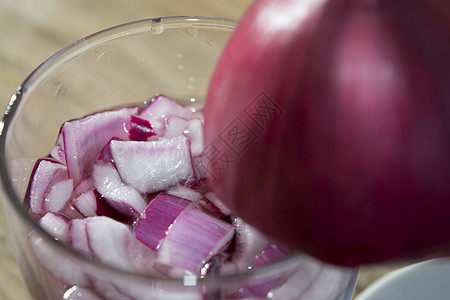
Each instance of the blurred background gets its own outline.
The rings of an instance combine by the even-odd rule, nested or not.
[[[127,0],[24,0],[0,0],[0,97],[2,101],[9,98],[16,88],[34,68],[55,52],[75,41],[87,35],[112,26],[139,19],[165,16],[186,15],[204,15],[239,19],[252,1],[248,0]]]
[[[239,20],[253,0],[97,0],[0,0],[0,109],[2,113],[13,92],[31,72],[47,58],[62,48],[85,36],[106,28],[134,20],[164,16],[197,15],[223,17]],[[29,300],[28,296],[14,258],[2,207],[0,206],[0,300]],[[357,288],[357,293],[378,277],[399,266],[372,266],[363,268]]]

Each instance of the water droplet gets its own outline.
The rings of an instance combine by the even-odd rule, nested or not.
[[[196,286],[197,284],[197,277],[194,275],[185,275],[183,278],[183,285],[186,286]]]
[[[195,28],[191,27],[187,27],[185,30],[187,34],[188,34],[193,37],[196,37],[197,33],[198,35],[198,30]]]
[[[96,62],[100,60],[102,56],[104,56],[107,51],[105,50],[107,49],[104,49],[96,48],[94,52],[95,57],[94,58]]]
[[[59,82],[56,82],[53,88],[53,96],[57,97],[58,101],[63,101],[66,97],[68,93],[68,91],[64,84],[62,82],[58,81]]]
[[[214,39],[211,37],[207,37],[207,39],[206,37],[204,41],[207,42],[205,43],[212,47],[214,47],[215,43]]]
[[[163,24],[160,20],[158,21],[153,20],[151,26],[151,32],[154,34],[159,34],[163,33],[164,29],[164,25]]]
[[[178,66],[178,70],[184,70],[184,65],[180,64]]]
[[[78,286],[75,285],[73,286],[67,290],[65,292],[63,296],[63,299],[68,299],[70,298],[79,291],[78,288],[79,290]]]

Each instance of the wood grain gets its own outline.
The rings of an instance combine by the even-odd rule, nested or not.
[[[15,90],[34,68],[51,55],[60,49],[85,36],[111,26],[139,19],[164,16],[185,15],[204,15],[239,19],[250,4],[251,0],[129,0],[18,0],[0,0],[0,108],[3,112],[10,97]],[[0,206],[0,300],[28,300],[26,288],[15,261],[2,206]],[[357,288],[358,293],[377,278],[398,266],[375,266],[363,268]]]

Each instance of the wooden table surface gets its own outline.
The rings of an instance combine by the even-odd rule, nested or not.
[[[70,43],[87,35],[108,27],[134,20],[152,17],[183,15],[204,15],[240,19],[252,1],[246,0],[113,0],[0,0],[0,110],[3,111],[10,97],[28,74],[44,60],[57,51]],[[2,206],[0,204],[0,300],[25,300],[29,299],[21,276],[15,261]],[[363,268],[357,287],[357,293],[363,289],[381,275],[398,266],[372,266]]]

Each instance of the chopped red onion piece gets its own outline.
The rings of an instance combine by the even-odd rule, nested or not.
[[[96,159],[100,162],[107,163],[114,163],[114,160],[113,160],[110,148],[110,144],[112,140],[122,140],[122,139],[115,137],[114,137],[110,139],[110,140],[103,148],[99,154],[98,158]]]
[[[169,139],[172,138],[182,135],[186,129],[188,125],[188,120],[179,117],[173,116],[171,116],[167,118],[165,131],[164,133],[164,137]]]
[[[89,176],[89,177],[81,181],[74,189],[72,195],[75,198],[87,191],[94,189],[94,178],[91,176]]]
[[[165,192],[168,194],[180,197],[191,201],[195,203],[201,200],[203,196],[200,192],[196,190],[186,186],[180,184],[170,188]]]
[[[214,217],[200,210],[193,206],[190,206],[182,212],[169,230],[167,236],[162,243],[159,252],[158,261],[172,266],[196,272],[199,272],[205,262],[206,262],[213,256],[223,250],[229,245],[234,233],[234,227],[230,224]]]
[[[99,194],[94,185],[94,178],[91,176],[82,181],[74,190],[72,196],[72,207],[80,213],[83,217],[87,217],[99,215],[103,215],[112,217],[116,219],[121,214],[116,211],[108,204],[106,202],[103,197]],[[107,207],[102,214],[103,206]]]
[[[56,182],[67,179],[67,168],[62,164],[51,159],[40,159],[36,164],[32,174],[25,202],[25,205],[29,205],[30,212],[37,215],[44,215],[47,211],[45,205],[45,200],[52,187]]]
[[[86,229],[86,225],[89,219],[85,218],[86,219],[75,219],[70,222],[69,229],[69,240],[72,247],[76,250],[88,256],[93,257],[93,253],[90,248]]]
[[[155,135],[156,135],[151,125],[149,120],[143,118],[135,115],[131,115],[130,118],[129,122],[127,124],[128,129],[128,133],[130,140],[141,141],[145,141],[149,138]]]
[[[68,170],[70,178],[73,178],[76,185],[83,179],[89,176],[92,171],[92,167],[101,151],[111,138],[116,137],[125,140],[129,138],[124,128],[125,122],[129,119],[130,115],[138,113],[138,107],[127,107],[121,109],[97,113],[80,119],[67,122],[63,125],[64,147]]]
[[[132,187],[122,182],[120,176],[114,166],[107,164],[96,164],[93,168],[93,175],[95,186],[98,191],[112,207],[122,214],[131,218],[138,217],[142,211],[146,208],[147,204],[140,194]]]
[[[172,100],[162,95],[159,95],[153,98],[151,103],[141,112],[140,116],[144,118],[149,120],[152,125],[154,132],[159,136],[163,136],[165,129],[165,120],[170,116],[174,116],[186,119],[189,119],[192,113],[192,111],[187,107],[183,106]]]
[[[203,131],[203,124],[200,118],[195,118],[189,120],[186,130],[184,131],[184,135],[189,138],[189,139],[191,143],[191,147],[192,155],[195,156],[200,155],[203,151],[204,147],[203,140],[204,142]]]
[[[233,213],[231,211],[215,194],[211,192],[207,192],[204,196],[210,202],[224,215],[229,216]]]
[[[175,196],[163,193],[161,193],[153,199],[139,218],[138,218],[134,227],[135,235],[137,239],[150,248],[156,251],[159,249],[161,240],[165,238],[170,228],[183,210],[192,203],[191,201]]]
[[[105,197],[100,194],[97,190],[93,190],[94,194],[96,197],[96,214],[99,216],[104,216],[109,217],[115,220],[123,223],[127,223],[131,224],[134,220],[135,219],[131,219],[126,215],[115,209],[108,202]]]
[[[275,243],[272,243],[266,247],[258,257],[255,262],[254,261],[253,267],[257,267],[279,261],[285,258],[289,255],[289,251],[283,247],[279,244]]]
[[[100,216],[96,217],[87,218],[86,229],[88,242],[94,258],[99,261],[127,270],[134,270],[143,271],[148,273],[152,273],[151,267],[155,259],[155,252],[144,246],[135,240],[130,226],[123,224],[108,217]]]
[[[81,218],[85,218],[84,217],[71,203],[70,205],[68,205],[62,210],[59,213],[69,219],[69,220]]]
[[[117,279],[109,281],[96,278],[92,278],[92,283],[94,287],[98,294],[102,295],[102,300],[106,299],[109,300],[138,300],[131,296],[121,290],[117,285],[121,283]],[[129,281],[124,281],[123,284],[125,285],[129,285],[132,283]]]
[[[133,236],[130,227],[107,217],[92,217],[87,219],[86,230],[89,246],[95,259],[125,269],[132,269],[133,265],[129,256],[128,255],[128,248],[133,242]]]
[[[49,212],[42,217],[39,221],[39,225],[53,237],[58,240],[60,240],[64,242],[68,242],[69,225],[70,221],[60,215],[55,213]]]
[[[44,206],[46,211],[51,212],[57,212],[62,210],[67,205],[70,198],[72,194],[73,188],[73,179],[67,179],[65,180],[61,180],[53,184],[47,194],[44,200]]]
[[[278,273],[271,277],[258,278],[256,277],[250,282],[246,285],[240,288],[234,295],[230,296],[231,299],[263,298],[268,297],[269,293],[273,290],[281,286],[288,278],[289,273],[283,274]],[[267,264],[276,262],[286,258],[288,254],[280,245],[273,243],[266,247],[257,258],[251,267],[254,268]],[[330,299],[328,298],[321,298],[324,299]],[[279,299],[285,299],[284,297]]]
[[[66,254],[61,253],[54,245],[50,245],[44,238],[37,236],[33,231],[30,235],[30,244],[33,252],[42,267],[46,269],[55,278],[57,278],[66,284],[87,286],[91,283],[82,269],[81,269],[79,264],[74,261],[71,257]]]
[[[58,136],[56,143],[52,149],[50,153],[50,157],[63,164],[66,164],[66,160],[64,146],[64,142],[62,129],[61,129]]]
[[[198,155],[192,155],[192,162],[195,174],[195,178],[196,177],[198,181],[205,181],[209,174],[208,163],[207,158],[205,154],[205,152],[202,153]]]
[[[70,242],[73,248],[94,259],[124,269],[145,272],[149,274],[154,273],[153,266],[156,256],[155,252],[134,239],[131,227],[122,223],[105,216],[95,216],[82,219],[75,219],[71,221],[69,228],[69,234]]]
[[[147,193],[160,191],[187,179],[193,175],[189,142],[185,136],[180,136],[172,139],[162,139],[155,141],[142,142],[136,141],[112,141],[110,147],[118,171],[123,180],[128,184],[143,193]]]
[[[73,201],[73,206],[85,217],[90,217],[98,215],[97,212],[97,197],[94,191],[95,190],[90,190],[81,194],[76,198]]]

